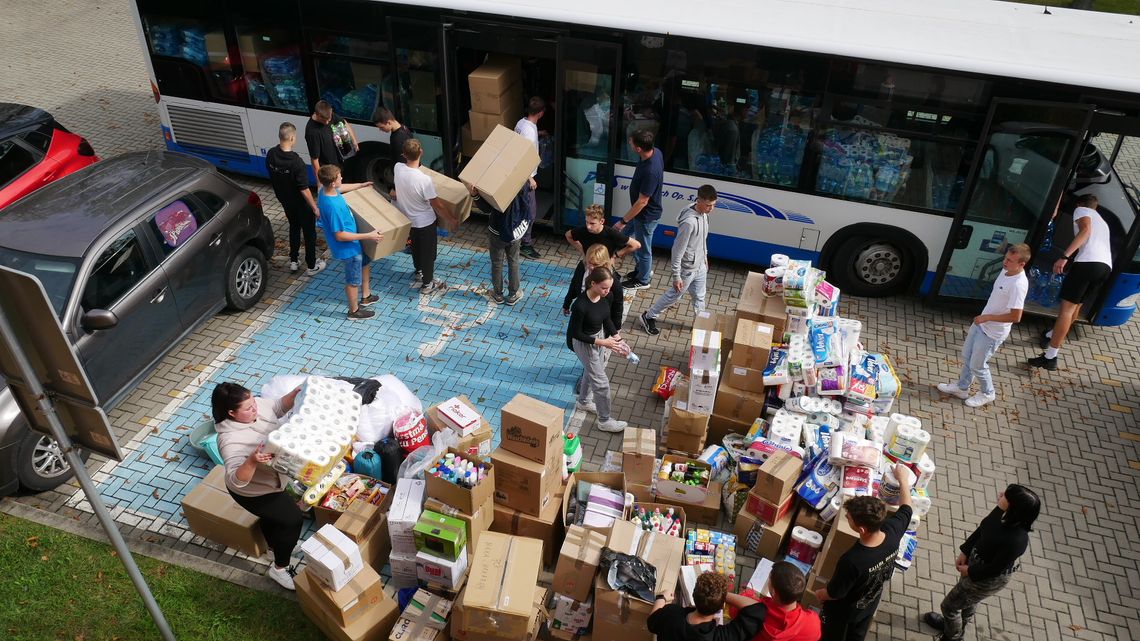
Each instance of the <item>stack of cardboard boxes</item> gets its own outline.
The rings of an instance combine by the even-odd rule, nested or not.
[[[466,426],[460,426],[456,424],[455,416],[448,416],[451,412],[445,411],[446,406],[456,401],[474,412],[474,406],[468,397],[460,395],[447,401],[429,407],[425,413],[426,420],[429,430],[432,434],[446,430],[454,434],[458,441],[457,450],[467,457],[475,457],[486,458],[491,454],[493,433],[493,427],[479,414],[477,424]]]
[[[488,531],[481,537],[476,547],[467,585],[458,596],[453,607],[451,636],[458,641],[496,641],[500,640],[523,641],[535,639],[546,617],[545,608],[546,590],[537,584],[542,562],[543,541]]]
[[[663,594],[670,603],[675,598],[675,591],[684,555],[685,541],[678,537],[643,530],[631,523],[623,521],[614,524],[607,543],[610,549],[640,558],[654,567],[656,571],[656,583],[652,594]],[[618,590],[611,589],[605,576],[600,573],[595,581],[593,638],[606,640],[653,641],[654,637],[648,630],[646,622],[653,608],[652,603]]]
[[[391,549],[389,560],[393,585],[398,588],[406,588],[418,585],[417,556],[415,537],[415,528],[423,511],[425,498],[426,481],[412,479],[399,479],[393,494],[388,516],[388,521]]]
[[[748,553],[775,560],[792,526],[794,514],[793,510],[795,499],[794,488],[802,470],[802,461],[793,455],[783,452],[775,452],[758,470],[755,484],[749,491],[745,505],[736,516],[734,531],[741,547]]]
[[[540,539],[544,544],[544,567],[552,564],[560,544],[562,528],[559,514],[564,466],[563,410],[519,393],[501,409],[500,446],[491,455],[497,478],[494,494],[494,517],[491,529],[497,532]]]
[[[554,638],[571,640],[586,633],[592,620],[594,580],[600,563],[602,549],[607,543],[607,536],[602,532],[573,525],[568,528],[558,559],[552,583],[552,599],[549,606],[550,618],[550,633]]]
[[[506,56],[493,55],[482,65],[469,74],[468,79],[472,108],[469,114],[469,123],[465,127],[470,133],[464,132],[464,136],[469,136],[473,143],[480,143],[488,138],[496,125],[501,125],[512,129],[524,113],[524,99],[521,81],[521,65],[519,59]],[[474,155],[474,148],[469,155]]]

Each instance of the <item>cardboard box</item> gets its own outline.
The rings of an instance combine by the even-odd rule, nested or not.
[[[773,326],[773,335],[776,340],[780,340],[786,331],[787,323],[787,317],[786,306],[782,298],[777,296],[771,297],[763,297],[759,309],[758,318],[751,319]]]
[[[787,514],[773,525],[769,526],[762,523],[754,516],[743,510],[737,516],[734,529],[740,547],[747,553],[752,554],[775,561],[779,559],[779,552],[792,527],[792,514]]]
[[[618,523],[615,527],[608,544],[611,549],[638,556],[654,566],[656,570],[657,585],[654,594],[665,594],[668,600],[672,600],[679,575],[684,551],[684,541],[680,538],[647,532],[643,532],[630,523]],[[620,639],[624,641],[652,641],[654,637],[646,628],[646,621],[653,608],[652,604],[609,588],[604,577],[599,576],[595,585],[594,605],[595,611],[593,637],[599,639]]]
[[[708,309],[695,313],[692,329],[695,330],[703,330],[707,332],[717,331],[717,313]]]
[[[418,575],[416,553],[407,554],[398,552],[392,552],[389,558],[389,563],[392,579],[391,584],[397,588],[418,587]]]
[[[712,413],[725,417],[741,421],[746,421],[750,424],[755,419],[763,416],[765,404],[765,395],[761,393],[745,391],[726,385],[721,385],[717,392]]]
[[[345,511],[341,513],[334,526],[352,541],[359,543],[362,538],[376,528],[380,523],[384,516],[379,507],[365,502],[351,502]]]
[[[577,602],[584,602],[589,598],[600,562],[601,551],[608,541],[605,534],[574,525],[568,528],[559,554],[551,587],[556,593],[564,595]]]
[[[466,536],[467,526],[463,521],[425,509],[422,513],[413,531],[417,550],[438,557],[450,560],[456,560],[464,553],[467,541]]]
[[[214,466],[208,475],[185,496],[181,504],[183,513],[192,532],[209,540],[238,550],[252,557],[259,557],[267,551],[268,547],[259,525],[259,518],[238,505],[226,488],[224,478],[224,466]]]
[[[786,498],[790,496],[803,470],[803,463],[799,458],[787,452],[780,450],[773,453],[760,467],[757,473],[757,480],[749,493],[771,504],[781,504]]]
[[[469,556],[473,552],[479,536],[490,528],[494,518],[494,507],[493,498],[489,499],[473,514],[467,514],[434,498],[429,498],[425,500],[424,509],[443,514],[463,522],[466,528],[467,546]]]
[[[593,612],[593,602],[592,595],[584,601],[579,602],[566,595],[555,593],[552,597],[550,617],[550,629],[552,633],[566,633],[556,638],[570,639],[588,629],[592,620]],[[592,590],[594,581],[592,576],[588,587]]]
[[[717,371],[720,367],[721,336],[719,332],[700,329],[694,329],[691,333],[689,363],[689,370],[710,370]]]
[[[692,503],[699,504],[704,502],[708,495],[711,478],[711,466],[700,460],[667,454],[662,457],[662,471],[668,465],[684,465],[689,469],[700,469],[710,472],[704,484],[699,486],[686,484],[667,478],[663,478],[660,473],[657,482],[657,494],[665,502],[679,501],[687,504]]]
[[[468,123],[471,129],[473,139],[486,141],[497,127],[501,126],[513,130],[517,122],[522,118],[523,110],[520,106],[501,113],[485,113],[473,110],[469,111],[469,119]]]
[[[564,447],[563,435],[564,413],[562,409],[522,394],[518,394],[501,409],[501,448],[542,464],[561,473],[561,463]],[[551,461],[556,461],[555,465],[551,467]]]
[[[454,449],[466,456],[475,456],[483,458],[489,457],[492,449],[493,429],[490,423],[480,415],[480,427],[465,437],[455,434],[459,439],[459,444]],[[429,431],[433,433],[447,429],[451,429],[440,414],[438,404],[429,407],[425,413],[425,417],[428,425]],[[458,398],[469,406],[475,408],[474,404],[464,395],[459,395]]]
[[[638,557],[655,567],[657,583],[654,594],[673,593],[683,560],[685,544],[684,539],[660,533],[645,531],[631,523],[623,521],[615,524],[606,544],[609,549]],[[610,591],[607,585],[606,591]]]
[[[473,205],[473,198],[467,188],[459,181],[444,175],[427,167],[420,166],[419,170],[431,178],[438,197],[444,208],[455,220],[459,224],[468,219]],[[449,230],[455,232],[458,228]],[[474,412],[474,407],[468,404]],[[470,432],[461,435],[467,436]]]
[[[210,67],[213,69],[229,71],[230,65],[226,37],[224,31],[213,31],[205,34],[204,41]]]
[[[306,571],[315,579],[335,591],[343,588],[360,572],[365,568],[357,544],[331,525],[324,525],[302,544],[301,548],[307,557]]]
[[[475,155],[481,146],[483,141],[474,139],[469,122],[461,126],[461,146],[462,154],[469,158]]]
[[[724,384],[730,387],[739,390],[761,394],[764,392],[764,370],[736,366],[731,363],[731,359],[734,352],[729,352],[729,356],[730,362],[724,367]]]
[[[444,558],[422,551],[417,552],[416,557],[417,578],[420,585],[445,590],[458,590],[465,580],[468,567],[468,555],[465,547],[460,549],[459,555],[453,559]]]
[[[446,641],[447,637],[448,618],[451,613],[453,602],[438,595],[419,589],[408,603],[392,630],[388,641]]]
[[[734,348],[735,342],[735,333],[738,320],[735,314],[725,313],[717,313],[716,318],[716,331],[721,332],[721,347],[722,351],[727,352]]]
[[[789,495],[779,504],[772,503],[749,491],[745,505],[743,509],[756,518],[760,522],[766,525],[773,525],[778,522],[786,515],[790,513],[793,503],[793,496]]]
[[[570,475],[563,495],[561,512],[564,525],[568,527],[575,524],[568,517],[568,509],[572,492],[577,495],[579,505],[584,509],[588,498],[588,491],[582,491],[578,486],[583,483],[591,484],[598,483],[625,494],[625,487],[624,474],[620,473],[590,472],[577,472]],[[608,535],[612,527],[592,527],[584,524],[583,527],[600,531]],[[620,520],[628,519],[628,512],[625,512]]]
[[[822,519],[818,511],[801,502],[800,508],[796,512],[793,527],[798,526],[822,534],[826,535],[831,527],[831,523]]]
[[[474,186],[481,196],[498,211],[505,211],[539,165],[539,155],[533,143],[504,126],[496,126],[460,174],[459,178],[465,185]]]
[[[733,352],[730,356],[729,365],[763,371],[767,365],[770,351],[775,340],[772,326],[748,319],[739,319],[735,334]]]
[[[827,535],[813,566],[813,572],[822,579],[829,580],[832,576],[838,561],[859,539],[858,533],[850,527],[845,508],[841,508],[839,512],[833,520],[831,530]]]
[[[384,238],[380,241],[361,241],[363,252],[373,260],[379,259],[403,250],[410,233],[411,225],[410,220],[374,188],[362,188],[343,195],[355,217],[358,233],[365,233],[375,230],[380,231]]]
[[[711,414],[714,408],[719,384],[719,373],[717,369],[706,370],[694,368],[687,383],[689,389],[687,410],[704,414]]]
[[[258,58],[258,49],[257,45],[258,41],[256,37],[252,35],[238,35],[238,45],[241,57],[242,63],[245,73],[257,73],[260,69],[260,64]]]
[[[680,505],[660,503],[638,500],[634,505],[631,511],[631,520],[639,508],[644,508],[650,515],[655,510],[659,510],[664,515],[669,509],[673,510],[673,514],[681,519],[680,530],[682,538],[686,536],[688,523],[686,508]],[[713,524],[717,523],[714,519]]]
[[[498,504],[493,505],[493,519],[490,530],[495,532],[541,540],[543,544],[543,567],[552,567],[562,543],[564,529],[561,516],[562,496],[558,495],[549,503],[540,516],[536,517]]]
[[[295,576],[296,594],[302,611],[327,638],[334,641],[382,641],[388,637],[389,632],[399,615],[398,603],[393,599],[383,598],[370,607],[366,608],[354,622],[346,626],[341,626],[322,609],[316,599],[314,592],[318,583],[309,576],[306,570]]]
[[[392,551],[386,513],[384,514],[376,528],[366,534],[357,542],[363,561],[375,570],[380,571],[387,563]]]
[[[521,83],[516,82],[496,97],[483,93],[472,94],[472,111],[488,114],[512,113],[525,111],[526,104]],[[512,128],[514,123],[510,123]]]
[[[666,453],[684,455],[696,458],[705,449],[706,435],[695,435],[680,433],[668,432],[666,436],[665,448]]]
[[[516,453],[507,451],[501,447],[492,452],[492,461],[499,472],[493,495],[495,503],[538,517],[555,497],[561,484],[561,474],[553,474],[540,463],[535,462]]]
[[[626,491],[634,496],[636,502],[641,503],[652,503],[656,501],[656,494],[654,488],[651,484],[646,484],[626,483]]]
[[[669,402],[669,411],[667,425],[667,433],[680,433],[701,436],[705,435],[708,430],[709,415],[695,410],[690,407],[688,399],[689,393],[689,384],[687,380],[678,384],[673,395]]]
[[[564,89],[574,91],[579,91],[590,94],[596,94],[598,87],[597,66],[589,64],[571,61],[564,62],[565,74]]]
[[[465,617],[465,609],[462,603],[465,594],[461,593],[453,606],[453,613],[450,627],[451,637],[456,641],[504,641],[505,637],[495,634],[488,634],[481,632],[477,632],[465,627],[462,623]],[[532,611],[530,628],[520,641],[535,641],[543,624],[547,619],[545,608],[547,590],[541,586],[535,585],[534,599],[531,605]]]
[[[482,422],[482,417],[471,405],[469,401],[457,397],[453,397],[436,405],[438,415],[442,422],[461,436],[466,436],[479,428]]]
[[[394,491],[388,516],[388,524],[392,550],[397,553],[408,555],[416,554],[415,542],[413,530],[423,509],[426,485],[425,481],[410,479],[399,479]]]
[[[468,585],[459,599],[462,606],[462,616],[459,622],[463,629],[482,634],[490,634],[507,639],[525,637],[530,630],[533,622],[535,591],[542,560],[542,541],[533,539],[490,532],[481,537],[472,563]]]
[[[350,625],[360,618],[385,597],[380,575],[373,568],[366,566],[341,589],[334,591],[330,589],[319,580],[313,581],[311,585],[313,595],[321,610],[332,620],[342,627]]]
[[[627,428],[623,434],[622,455],[622,467],[626,483],[651,484],[656,454],[656,433],[653,429]]]
[[[715,413],[708,417],[708,433],[707,442],[711,444],[722,444],[725,436],[729,434],[743,434],[747,433],[751,426],[753,421],[745,421],[733,418],[721,416]]]
[[[312,509],[313,510],[314,518],[318,526],[337,523],[338,521],[345,512],[315,504]],[[390,506],[390,502],[392,497],[392,486],[382,481],[373,479],[376,483],[384,489],[385,495],[379,504],[372,506],[377,508],[380,513],[386,514]],[[359,502],[354,499],[347,504],[351,506]]]
[[[737,302],[736,315],[738,319],[746,319],[758,322],[765,322],[762,318],[762,310],[766,297],[763,291],[764,274],[760,272],[749,271]]]
[[[502,56],[487,61],[468,75],[468,86],[470,91],[473,108],[486,112],[494,113],[500,97],[520,84],[521,78],[521,64],[517,58],[509,58]]]
[[[466,488],[460,485],[429,474],[425,474],[425,496],[431,496],[466,513],[471,514],[493,496],[495,489],[496,468],[494,464],[478,461],[486,469],[486,477],[478,482],[471,488]],[[448,454],[465,457],[464,452],[450,448],[442,454],[433,462],[433,467],[439,466]]]
[[[714,527],[718,525],[720,516],[722,483],[714,481],[710,483],[707,497],[700,503],[685,503],[673,500],[668,500],[664,497],[656,497],[659,503],[672,506],[684,512],[686,516],[686,526],[701,524]]]
[[[818,590],[827,586],[828,581],[819,577],[813,572],[807,574],[805,589],[800,602],[803,607],[817,610],[822,608],[822,603],[816,597],[815,592]]]

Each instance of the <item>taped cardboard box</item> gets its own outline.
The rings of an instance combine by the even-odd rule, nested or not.
[[[515,87],[520,87],[521,73],[521,64],[518,59],[505,56],[497,56],[488,59],[485,63],[477,68],[468,75],[468,83],[473,108],[487,113],[495,113],[500,102],[500,97],[509,92]]]
[[[772,504],[781,504],[791,495],[798,480],[803,470],[803,464],[800,458],[783,450],[778,450],[770,455],[757,472],[757,479],[749,493],[762,500]]]
[[[737,536],[738,544],[745,552],[775,561],[779,559],[779,554],[784,542],[790,533],[793,519],[790,513],[784,515],[784,517],[771,526],[765,525],[745,510],[741,510],[737,516],[733,532]]]
[[[466,525],[467,548],[469,555],[473,552],[479,536],[484,532],[489,530],[494,519],[494,505],[493,498],[488,499],[472,514],[467,514],[452,506],[446,504],[435,498],[428,497],[425,502],[424,508],[462,521]]]
[[[417,551],[450,560],[456,560],[462,555],[466,548],[466,524],[459,519],[425,509],[421,514],[419,519],[413,530]]]
[[[745,391],[726,385],[721,385],[717,392],[712,413],[725,417],[741,421],[746,421],[750,423],[755,419],[763,416],[765,405],[765,395],[761,393]]]
[[[558,494],[550,501],[540,516],[533,516],[495,503],[492,508],[493,520],[489,530],[501,533],[542,540],[543,544],[543,567],[552,567],[562,543],[564,531],[561,515],[562,495]]]
[[[490,423],[480,415],[480,426],[466,437],[455,434],[459,442],[454,449],[466,456],[475,456],[483,458],[489,457],[492,449],[493,429]],[[442,417],[437,404],[429,407],[425,413],[429,431],[435,433],[447,429],[455,432]],[[464,395],[458,395],[459,399],[472,408],[477,407]]]
[[[610,533],[612,526],[604,527],[595,527],[573,521],[570,514],[571,500],[573,495],[580,512],[586,510],[589,494],[589,486],[593,484],[600,484],[624,495],[626,491],[625,486],[624,474],[608,472],[576,472],[569,476],[563,498],[561,511],[563,522],[566,527],[577,524],[590,529],[602,532],[607,535]],[[626,520],[629,516],[627,509],[618,520]]]
[[[458,622],[462,630],[509,639],[526,637],[533,627],[534,621],[536,584],[541,567],[543,542],[539,540],[489,532],[480,539],[472,564],[467,587],[458,600],[462,608]]]
[[[420,171],[431,178],[438,197],[445,209],[452,217],[458,225],[465,221],[470,215],[473,203],[473,198],[467,188],[459,181],[444,175],[427,167],[419,166]],[[453,232],[458,229],[448,229]]]
[[[773,525],[778,522],[786,515],[791,512],[793,505],[793,496],[789,494],[780,504],[772,503],[750,492],[747,497],[745,505],[743,509],[762,523],[766,525]]]
[[[721,506],[721,494],[724,484],[714,481],[709,484],[708,495],[701,503],[688,503],[672,500],[668,500],[662,496],[656,497],[658,503],[674,507],[686,515],[686,526],[700,524],[716,527],[719,521]]]
[[[709,415],[692,409],[689,404],[689,380],[685,379],[677,384],[674,395],[669,401],[669,409],[666,432],[688,434],[696,436],[704,436],[708,430]]]
[[[448,637],[448,621],[454,602],[419,588],[408,603],[390,633],[389,641],[446,641]]]
[[[859,535],[849,524],[845,507],[833,518],[831,530],[827,535],[813,566],[813,572],[822,579],[828,580],[832,577],[838,561],[859,539]]]
[[[699,329],[711,332],[715,331],[721,333],[721,350],[726,353],[732,350],[737,321],[735,314],[713,312],[708,309],[697,313],[694,320],[693,330]]]
[[[328,618],[342,627],[349,626],[365,614],[385,597],[380,575],[370,567],[366,566],[341,589],[334,591],[318,580],[311,582],[312,593],[321,610]]]
[[[453,614],[450,627],[451,637],[457,641],[505,641],[506,637],[478,632],[463,628],[461,622],[464,618],[463,593],[461,592],[453,607]],[[512,638],[508,641],[535,641],[538,637],[540,631],[548,619],[548,614],[545,608],[548,590],[536,584],[534,596],[531,626],[526,635],[520,639]]]
[[[600,562],[601,552],[607,541],[607,537],[603,533],[586,529],[577,525],[568,527],[559,555],[551,587],[556,593],[564,595],[576,602],[584,602],[589,598]]]
[[[496,466],[491,463],[473,461],[485,469],[486,476],[471,488],[467,488],[442,478],[425,473],[425,496],[431,496],[466,513],[471,514],[493,496],[495,490]],[[439,467],[448,454],[463,457],[463,451],[450,448],[444,452],[433,462],[432,467]]]
[[[711,414],[715,406],[715,401],[719,385],[719,369],[702,370],[694,368],[687,382],[689,391],[687,399],[688,403],[687,410],[704,414]]]
[[[724,378],[724,384],[732,388],[755,393],[760,394],[764,392],[764,370],[735,366],[731,362],[733,352],[729,351],[730,362],[725,366],[723,374]]]
[[[555,638],[571,640],[588,629],[592,620],[593,610],[593,601],[592,594],[586,601],[580,602],[562,594],[553,593],[550,608],[550,632]],[[593,589],[593,576],[588,587]]]
[[[822,519],[818,510],[813,509],[802,502],[798,511],[797,509],[794,525],[822,534],[826,535],[831,527],[831,523]]]
[[[418,551],[416,555],[416,570],[417,578],[419,586],[445,591],[454,591],[460,589],[466,577],[468,566],[468,559],[466,547],[460,549],[459,555],[454,559],[443,558],[423,551]]]
[[[410,233],[411,224],[409,219],[377,191],[370,187],[345,193],[343,197],[354,215],[358,233],[365,233],[375,230],[381,232],[384,238],[380,241],[361,241],[362,251],[372,260],[379,259],[403,250]]]
[[[656,454],[656,433],[653,429],[627,428],[623,434],[622,454],[623,458],[622,469],[627,484],[632,483],[647,485],[652,483],[652,478]]]
[[[749,271],[737,302],[736,315],[738,319],[746,319],[758,322],[764,322],[762,318],[762,310],[768,297],[764,296],[763,287],[764,277],[763,273]]]
[[[684,552],[684,541],[680,538],[643,531],[628,522],[615,524],[607,546],[613,550],[637,556],[655,567],[657,583],[653,594],[663,594],[672,602]],[[646,621],[654,605],[610,588],[600,573],[595,585],[594,605],[595,609],[593,637],[600,639],[620,639],[624,641],[652,641],[655,637],[646,629]]]
[[[719,332],[700,329],[695,329],[691,331],[689,366],[689,370],[719,370],[721,358],[721,336]]]
[[[331,525],[324,525],[302,544],[301,548],[307,557],[306,569],[310,576],[335,591],[343,588],[360,572],[364,570],[364,564],[357,544]]]
[[[711,444],[722,444],[725,436],[729,434],[743,434],[747,433],[751,426],[753,421],[746,421],[728,417],[721,416],[715,413],[708,417],[708,435],[707,442]]]
[[[730,355],[729,362],[731,366],[753,369],[762,371],[767,365],[770,351],[775,340],[772,325],[747,319],[739,319],[735,333],[733,349],[734,353]]]
[[[522,84],[517,82],[495,98],[487,94],[473,94],[472,99],[472,111],[487,114],[500,114],[521,112],[525,106],[525,101]]]
[[[501,409],[501,448],[542,464],[561,474],[561,463],[564,450],[563,429],[565,414],[563,409],[522,394],[518,394]]]
[[[506,127],[499,125],[493,130],[460,174],[459,179],[466,185],[475,187],[477,191],[492,207],[501,212],[506,210],[539,165],[539,156],[534,144]]]
[[[492,452],[492,461],[499,472],[494,492],[494,503],[535,516],[540,516],[558,493],[561,483],[561,474],[552,473],[541,463],[535,462],[513,452],[507,451],[501,447]]]
[[[758,318],[751,319],[772,326],[774,339],[779,341],[783,336],[787,327],[787,307],[782,297],[776,296],[770,297],[763,297],[759,309]]]
[[[522,118],[523,110],[520,104],[519,106],[513,106],[507,111],[500,113],[486,113],[473,110],[469,111],[469,119],[468,123],[471,127],[472,137],[476,140],[486,141],[497,127],[501,126],[513,129],[518,120]]]
[[[206,477],[185,496],[181,504],[183,513],[192,532],[209,540],[240,551],[252,557],[259,557],[267,551],[268,547],[259,525],[259,518],[238,505],[226,488],[224,478],[224,466],[215,466]]]
[[[368,608],[352,623],[346,626],[341,626],[324,612],[316,599],[314,592],[317,582],[310,577],[306,570],[294,577],[298,601],[304,614],[331,641],[383,641],[388,638],[389,633],[399,615],[399,607],[394,599],[384,598]]]

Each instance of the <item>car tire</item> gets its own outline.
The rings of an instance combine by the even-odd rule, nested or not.
[[[830,263],[828,271],[829,276],[845,294],[867,297],[884,297],[904,293],[913,281],[915,265],[914,254],[908,246],[897,239],[862,235],[856,235],[846,240],[836,250]]]
[[[267,287],[267,260],[260,250],[255,247],[247,245],[240,250],[235,257],[231,259],[226,271],[226,298],[228,307],[233,310],[244,311],[253,307],[262,297]]]
[[[73,477],[74,473],[54,439],[25,427],[25,433],[18,447],[16,469],[21,488],[33,492],[41,492],[53,489],[64,483]],[[82,458],[85,462],[90,454],[84,450],[80,450]]]

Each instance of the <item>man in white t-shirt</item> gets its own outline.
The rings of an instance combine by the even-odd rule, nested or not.
[[[419,169],[423,151],[421,143],[413,138],[405,142],[403,150],[405,161],[394,165],[394,187],[398,206],[411,222],[410,236],[415,276],[412,287],[420,287],[420,294],[430,294],[445,286],[435,278],[434,269],[437,252],[437,234],[438,218],[442,217],[450,228],[455,223],[437,195],[432,179]]]
[[[1003,264],[1003,271],[995,281],[990,296],[982,313],[974,318],[961,352],[963,364],[958,383],[938,383],[937,388],[940,392],[964,399],[967,406],[976,408],[993,401],[996,397],[988,362],[1010,333],[1012,324],[1020,321],[1028,288],[1028,280],[1023,269],[1032,255],[1028,245],[1020,243],[1007,247]],[[969,390],[974,377],[979,381],[979,391],[971,397]]]
[[[538,96],[533,96],[528,101],[526,115],[516,123],[514,131],[528,140],[535,146],[536,151],[539,151],[539,132],[537,123],[544,116],[546,108],[545,100]],[[529,179],[530,192],[528,198],[528,210],[526,214],[529,225],[521,243],[520,254],[531,259],[537,259],[541,257],[533,245],[532,231],[537,213],[537,205],[535,191],[537,184],[535,178],[537,167]]]
[[[1097,211],[1098,201],[1094,195],[1085,194],[1077,199],[1073,217],[1074,237],[1061,258],[1054,263],[1053,270],[1055,274],[1066,274],[1060,290],[1060,310],[1053,328],[1042,336],[1042,342],[1049,339],[1043,355],[1029,359],[1029,365],[1052,371],[1057,369],[1057,356],[1069,330],[1079,317],[1082,304],[1093,302],[1101,286],[1112,273],[1112,257],[1109,227]]]

